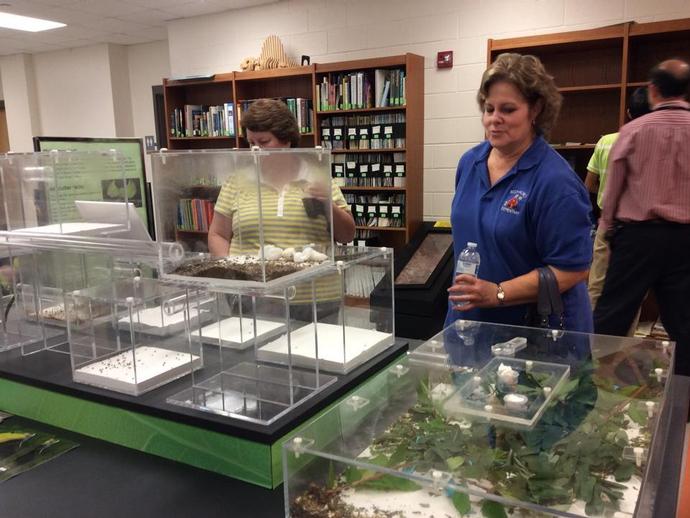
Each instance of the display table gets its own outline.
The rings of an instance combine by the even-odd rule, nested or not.
[[[119,518],[125,516],[144,516],[152,518],[178,516],[228,517],[230,508],[238,516],[257,518],[274,518],[284,513],[282,488],[269,490],[171,461],[18,418],[12,418],[41,429],[51,430],[78,442],[81,446],[68,453],[0,485],[0,516],[29,518],[51,516],[70,516],[77,518],[92,516],[95,508],[100,518]],[[675,376],[672,385],[672,399],[671,426],[663,462],[665,482],[658,493],[654,518],[666,518],[675,516],[685,428],[690,391],[690,378]]]
[[[73,382],[68,355],[47,351],[22,357],[17,349],[0,355],[0,409],[45,423],[243,480],[269,488],[277,487],[282,482],[281,445],[299,427],[339,398],[403,354],[407,348],[407,342],[399,341],[385,351],[336,381],[286,415],[267,426],[171,404],[165,399],[186,387],[189,381],[182,378],[138,397],[121,394]],[[205,356],[207,368],[213,368],[214,356],[211,348]]]

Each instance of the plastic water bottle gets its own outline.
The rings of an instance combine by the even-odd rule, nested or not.
[[[480,255],[477,249],[477,244],[472,242],[468,242],[466,248],[462,250],[458,258],[456,266],[456,271],[455,275],[465,274],[474,276],[475,278],[477,276],[480,263]],[[466,305],[468,302],[458,302],[458,306]]]

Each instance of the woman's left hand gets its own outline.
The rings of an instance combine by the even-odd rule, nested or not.
[[[305,192],[308,196],[319,200],[323,202],[327,201],[330,197],[331,193],[326,186],[320,183],[311,183],[306,187]]]
[[[449,295],[449,299],[453,305],[453,309],[460,311],[467,311],[476,308],[486,308],[498,306],[498,301],[497,296],[498,288],[497,284],[477,278],[471,275],[462,274],[455,277],[454,284],[448,289]],[[460,306],[457,303],[467,302]]]

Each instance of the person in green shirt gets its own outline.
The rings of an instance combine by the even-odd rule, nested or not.
[[[619,132],[603,135],[598,141],[588,164],[585,185],[590,192],[597,195],[597,204],[599,209],[603,208],[603,194],[605,189],[609,155],[618,137]],[[592,308],[594,308],[602,291],[608,267],[610,250],[604,236],[605,229],[597,228],[593,249],[593,259],[590,269],[588,287]],[[641,87],[636,89],[628,99],[627,117],[630,121],[650,112],[647,96],[647,87]],[[634,333],[639,317],[639,311],[630,329],[629,336]]]

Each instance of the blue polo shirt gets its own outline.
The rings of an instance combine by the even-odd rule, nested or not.
[[[590,217],[591,207],[588,194],[583,184],[564,159],[548,145],[542,137],[537,137],[511,170],[494,185],[490,186],[487,162],[491,147],[488,140],[466,152],[460,160],[456,175],[456,188],[451,210],[451,218],[455,260],[468,241],[477,243],[481,259],[478,277],[496,283],[503,282],[525,274],[539,267],[549,265],[562,270],[581,271],[589,268],[592,256],[591,227]],[[563,294],[566,329],[591,333],[593,329],[592,312],[585,282],[581,282]],[[459,318],[524,326],[528,305],[522,305],[470,310],[463,312],[451,309],[450,302],[446,325]],[[554,318],[551,325],[558,326],[558,321]]]

